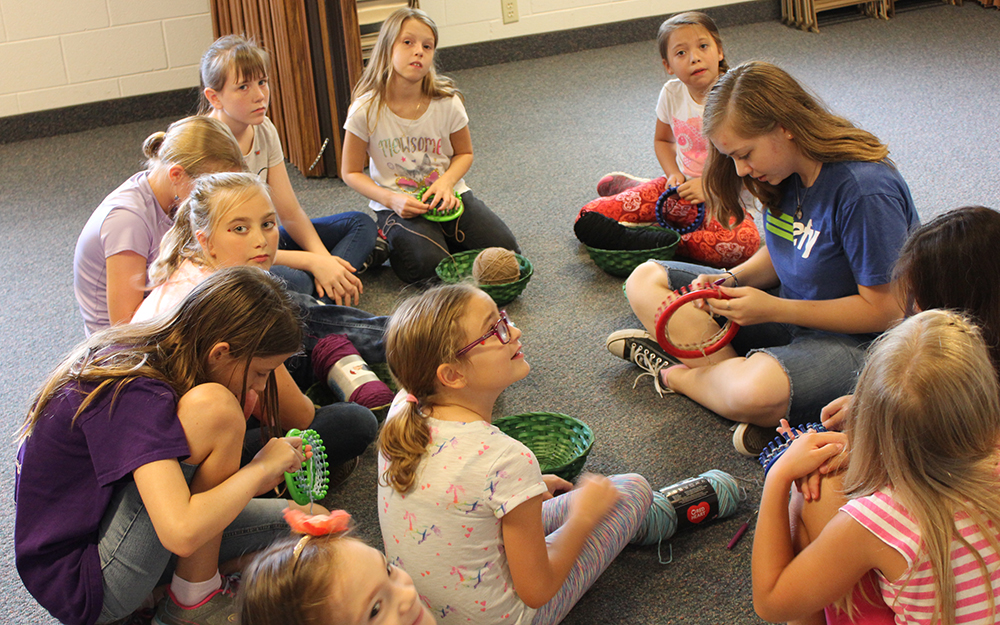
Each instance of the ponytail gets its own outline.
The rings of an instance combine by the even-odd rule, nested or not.
[[[414,487],[417,471],[431,441],[430,429],[426,419],[434,405],[437,391],[437,369],[442,364],[455,362],[462,338],[460,323],[468,303],[479,290],[469,284],[454,284],[433,288],[402,303],[390,319],[386,331],[386,356],[393,376],[401,388],[411,395],[399,411],[385,421],[379,436],[378,450],[387,460],[387,467],[380,477],[380,483],[404,494]]]
[[[431,440],[430,430],[425,417],[415,402],[406,401],[399,413],[391,419],[387,419],[378,438],[378,449],[387,459],[387,467],[380,477],[380,483],[386,486],[390,486],[399,493],[405,493],[411,490],[416,480],[416,471]]]

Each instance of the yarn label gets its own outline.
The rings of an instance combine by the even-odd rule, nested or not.
[[[707,479],[702,477],[694,477],[675,484],[662,491],[674,509],[677,519],[677,532],[688,527],[698,526],[717,517],[719,513],[719,505],[718,496],[715,490]]]

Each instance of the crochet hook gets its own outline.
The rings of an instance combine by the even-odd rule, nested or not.
[[[751,521],[758,512],[756,509],[740,527],[726,546],[727,550],[731,550],[740,540],[748,528]]]

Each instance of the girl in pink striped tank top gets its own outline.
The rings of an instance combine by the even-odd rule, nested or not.
[[[768,621],[820,622],[823,607],[835,602],[844,603],[858,582],[874,570],[883,601],[894,611],[896,624],[946,625],[995,623],[1000,592],[1000,491],[997,487],[1000,434],[1000,386],[986,346],[977,327],[959,313],[931,309],[909,318],[875,342],[861,374],[843,435],[837,432],[808,433],[794,441],[767,474],[753,549],[753,587],[755,610]],[[792,484],[806,477],[846,447],[850,449],[843,489],[848,501],[807,547],[796,553],[789,524],[789,494]]]

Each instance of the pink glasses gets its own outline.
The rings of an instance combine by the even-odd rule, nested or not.
[[[510,327],[515,325],[508,317],[505,310],[501,310],[499,319],[491,327],[488,332],[457,352],[456,356],[460,357],[478,345],[484,344],[488,339],[495,335],[499,340],[501,344],[505,345],[509,343],[511,339]]]

